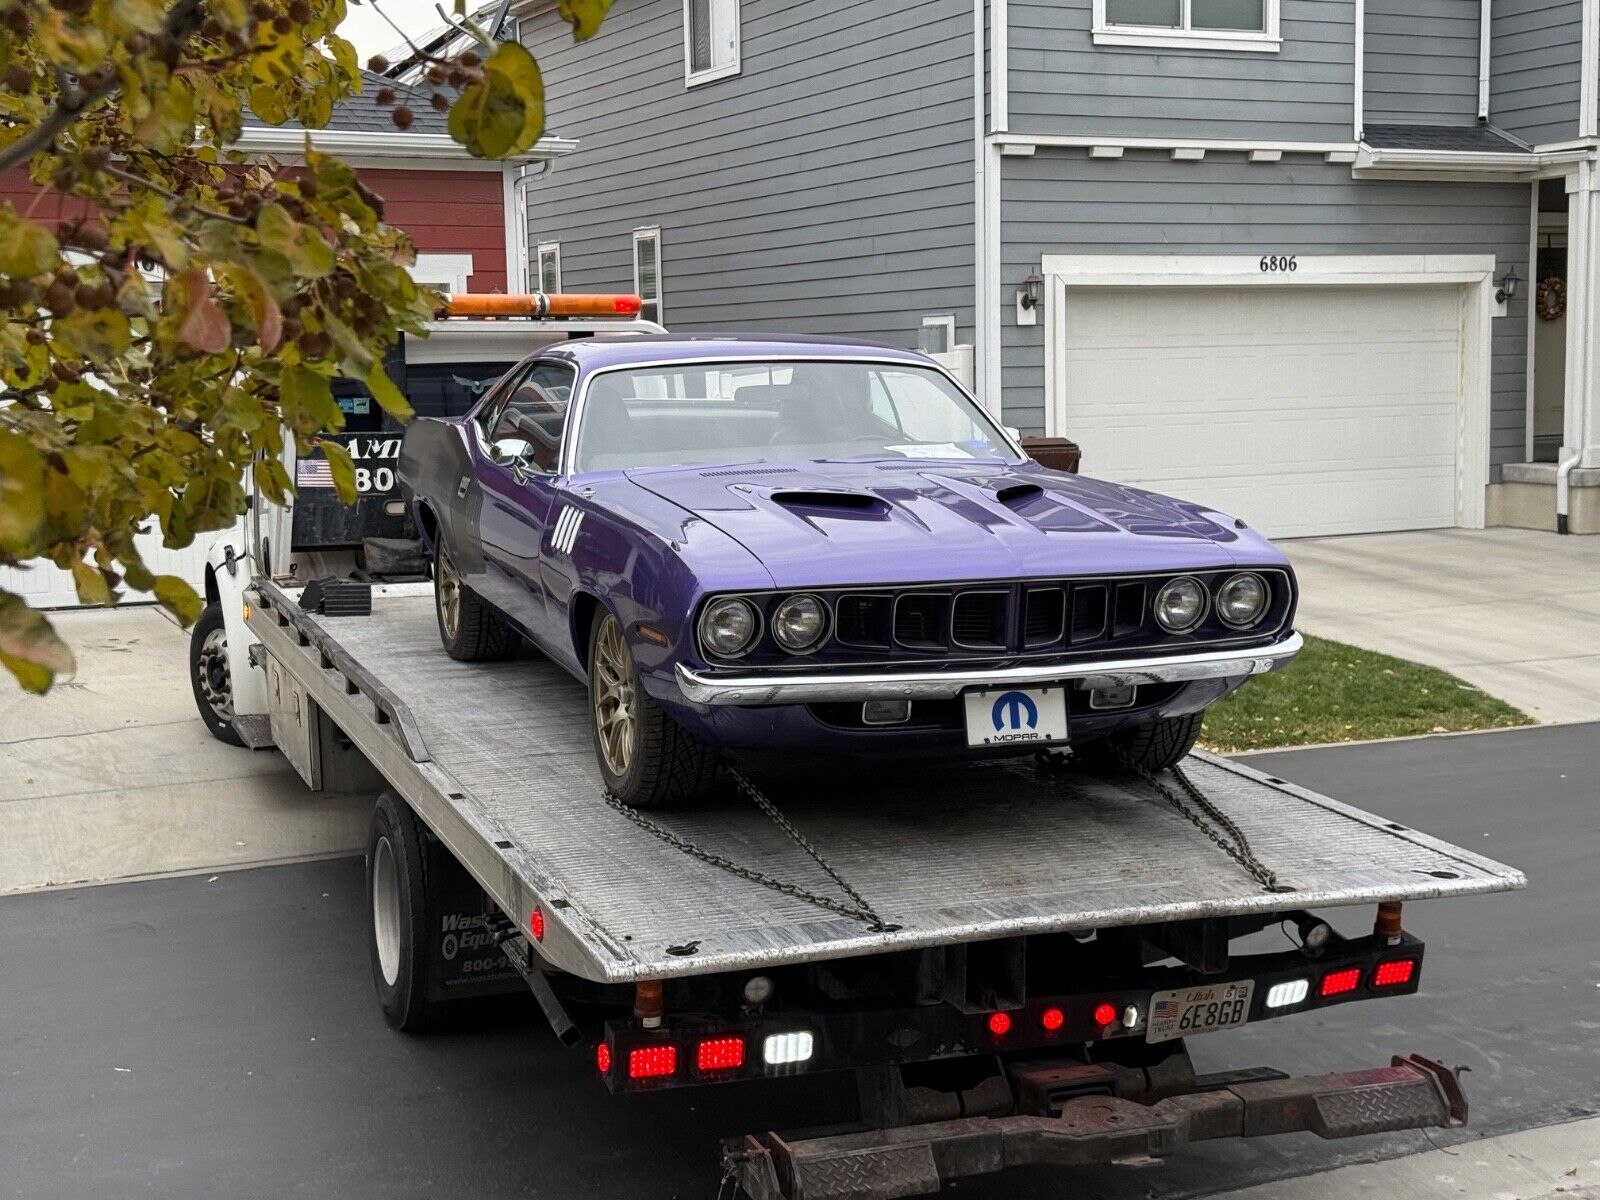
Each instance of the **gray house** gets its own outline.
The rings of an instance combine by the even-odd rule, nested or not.
[[[576,46],[551,2],[520,5],[520,32],[544,68],[551,125],[578,148],[525,187],[528,285],[571,290],[637,289],[669,328],[847,333],[925,349],[969,370],[977,395],[1009,425],[1080,441],[1086,472],[1206,501],[1281,536],[1514,523],[1600,533],[1600,166],[1597,162],[1600,0],[764,0],[617,0],[598,37]]]

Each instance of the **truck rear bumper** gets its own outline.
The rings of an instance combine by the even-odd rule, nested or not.
[[[1468,1107],[1452,1070],[1415,1055],[1395,1058],[1391,1066],[1311,1077],[1227,1080],[1210,1087],[1201,1076],[1194,1090],[1146,1104],[1113,1095],[1080,1095],[1061,1102],[1055,1114],[976,1117],[790,1141],[777,1134],[752,1135],[724,1144],[724,1166],[755,1200],[886,1200],[938,1191],[946,1180],[1035,1164],[1074,1166],[1137,1162],[1169,1155],[1191,1142],[1304,1131],[1329,1139],[1415,1128],[1464,1125]]]

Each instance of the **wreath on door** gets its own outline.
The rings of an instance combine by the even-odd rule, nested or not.
[[[1537,292],[1537,313],[1541,320],[1548,321],[1557,320],[1564,315],[1566,303],[1565,292],[1565,282],[1562,277],[1552,274],[1540,282]]]

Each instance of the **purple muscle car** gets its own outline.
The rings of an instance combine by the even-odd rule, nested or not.
[[[1175,763],[1194,743],[1204,709],[1248,678],[1286,663],[1302,645],[1292,628],[1297,586],[1284,556],[1241,522],[1198,506],[1041,467],[943,370],[919,353],[838,339],[653,336],[566,342],[540,350],[509,372],[465,418],[412,422],[399,466],[434,561],[439,626],[444,647],[455,659],[503,659],[528,641],[587,684],[597,758],[606,784],[628,803],[645,806],[684,801],[711,781],[721,752],[787,751],[878,756],[993,755],[1071,743],[1074,755],[1154,771]]]

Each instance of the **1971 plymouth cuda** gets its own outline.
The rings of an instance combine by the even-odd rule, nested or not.
[[[503,659],[528,641],[587,684],[596,753],[606,786],[635,806],[663,805],[695,796],[711,779],[722,751],[779,751],[876,756],[991,755],[1071,743],[1073,754],[1158,771],[1176,762],[1194,743],[1204,709],[1251,677],[1286,663],[1302,644],[1292,627],[1297,587],[1285,557],[1243,523],[1204,507],[1040,467],[943,369],[916,352],[838,339],[664,336],[561,342],[524,359],[459,420],[416,419],[406,434],[399,468],[433,558],[439,628],[445,649],[456,659]]]

